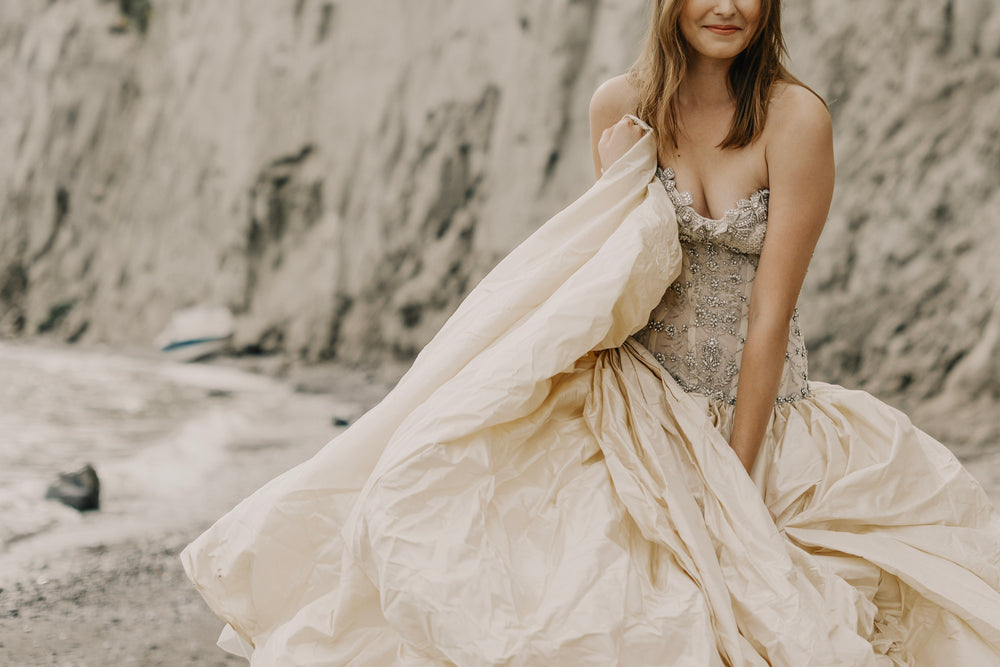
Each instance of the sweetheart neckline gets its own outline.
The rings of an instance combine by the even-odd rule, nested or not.
[[[762,187],[737,200],[733,206],[725,210],[722,217],[717,219],[703,215],[690,204],[693,198],[689,191],[681,191],[676,187],[675,173],[672,167],[664,168],[657,164],[656,171],[663,174],[672,186],[673,192],[677,195],[679,202],[675,202],[675,206],[682,206],[702,222],[721,224],[725,222],[732,216],[738,214],[741,207],[745,205],[752,206],[754,198],[769,193],[769,187]],[[662,179],[658,179],[665,185]]]

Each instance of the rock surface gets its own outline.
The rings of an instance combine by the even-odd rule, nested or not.
[[[916,3],[821,2],[789,3],[788,32],[797,71],[828,98],[834,118],[839,183],[828,224],[814,258],[803,297],[813,376],[865,389],[911,412],[914,419],[951,444],[963,443],[968,454],[982,444],[1000,444],[1000,266],[995,259],[1000,251],[1000,26],[1000,6],[990,0],[927,0]]]
[[[82,512],[100,509],[100,481],[95,469],[88,463],[78,470],[70,473],[59,473],[57,479],[48,488],[45,495],[46,499],[54,500]]]
[[[0,8],[0,149],[7,158],[0,165],[0,335],[47,335],[70,341],[149,342],[176,309],[202,302],[227,307],[236,315],[236,349],[369,362],[410,358],[430,338],[473,284],[510,248],[592,183],[587,106],[595,86],[631,63],[643,31],[646,3],[638,0],[523,0],[514,3],[288,0],[126,3],[97,0],[49,2],[6,0]],[[927,0],[917,3],[810,0],[788,4],[785,21],[795,72],[829,99],[836,126],[839,184],[835,204],[801,301],[813,377],[865,388],[939,425],[936,433],[966,442],[996,442],[1000,432],[995,406],[1000,398],[1000,224],[1000,7],[989,0]]]

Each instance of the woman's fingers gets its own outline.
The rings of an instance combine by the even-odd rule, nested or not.
[[[633,133],[641,135],[643,131],[630,117],[624,117],[613,125],[606,128],[602,133],[602,138],[614,134],[616,130],[620,129],[631,130]]]
[[[631,119],[623,118],[622,120],[607,128],[603,131],[600,140],[605,142],[614,141],[621,143],[626,143],[630,146],[636,142],[641,136],[643,130],[633,123]]]
[[[630,149],[643,136],[643,130],[630,118],[624,117],[617,122],[603,131],[598,143],[598,148],[603,170],[607,168]]]

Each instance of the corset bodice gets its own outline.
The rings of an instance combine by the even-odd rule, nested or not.
[[[718,220],[704,218],[691,207],[691,194],[677,191],[673,170],[657,168],[656,172],[676,210],[680,241],[684,252],[681,273],[651,313],[648,325],[634,336],[678,382],[685,391],[701,393],[720,401],[735,405],[741,357],[747,331],[750,294],[767,225],[769,191],[762,189],[741,200]],[[796,310],[791,321],[778,402],[788,402],[808,396],[807,355]]]

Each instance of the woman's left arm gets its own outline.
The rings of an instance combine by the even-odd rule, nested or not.
[[[788,85],[773,100],[764,137],[770,191],[767,230],[750,298],[748,330],[742,356],[733,427],[730,444],[749,473],[752,468],[772,414],[782,376],[790,323],[810,260],[828,214],[833,192],[835,175],[831,119],[825,105],[806,88]]]

